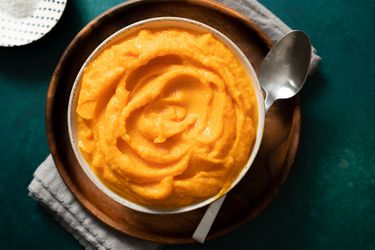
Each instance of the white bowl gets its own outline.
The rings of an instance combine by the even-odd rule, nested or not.
[[[262,140],[265,114],[263,97],[260,85],[255,71],[246,57],[238,47],[229,39],[224,35],[215,29],[202,23],[189,19],[174,17],[160,17],[143,20],[130,25],[123,28],[110,36],[97,47],[91,54],[82,66],[76,78],[71,91],[68,107],[68,126],[70,141],[75,155],[81,167],[89,178],[98,188],[112,199],[121,204],[131,209],[146,213],[157,214],[170,214],[186,212],[205,206],[213,202],[228,192],[240,181],[250,168],[256,156]],[[159,28],[161,27],[165,28],[172,27],[179,28],[199,32],[209,32],[226,45],[239,59],[252,79],[253,85],[257,100],[258,112],[258,120],[256,138],[252,151],[246,164],[236,179],[232,183],[229,189],[220,196],[217,195],[197,203],[176,208],[157,208],[149,207],[135,203],[126,199],[115,193],[103,184],[93,171],[82,155],[78,147],[76,128],[76,109],[79,91],[80,80],[84,69],[95,57],[99,53],[108,46],[113,44],[115,41],[123,36],[133,33],[145,28]]]

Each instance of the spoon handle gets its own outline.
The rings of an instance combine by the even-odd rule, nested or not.
[[[271,97],[270,99],[270,96],[267,92],[266,96],[264,104],[265,104],[265,113],[269,113],[268,112],[274,101]]]
[[[194,233],[192,237],[195,240],[200,243],[204,243],[205,240],[216,217],[225,199],[226,195],[225,195],[220,198],[214,202],[210,204],[201,220]]]

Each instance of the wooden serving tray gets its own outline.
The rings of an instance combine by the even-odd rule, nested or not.
[[[130,1],[114,7],[95,19],[82,29],[66,49],[57,66],[51,80],[47,98],[46,120],[48,141],[50,149],[60,175],[68,187],[83,206],[102,222],[122,232],[135,237],[161,243],[193,243],[191,237],[202,216],[207,208],[203,208],[182,214],[168,215],[154,215],[137,212],[122,206],[109,198],[97,188],[93,184],[84,173],[75,158],[69,141],[67,123],[67,110],[70,91],[78,71],[91,52],[107,37],[121,28],[130,24],[147,18],[163,16],[175,16],[193,19],[209,25],[222,32],[238,45],[250,60],[257,72],[261,62],[272,44],[269,38],[257,28],[254,23],[232,10],[211,1],[195,0],[176,0],[148,1],[143,1]],[[263,142],[253,166],[243,180],[229,193],[208,237],[210,239],[223,235],[248,222],[260,213],[272,200],[287,177],[296,154],[300,132],[300,108],[298,98],[276,102],[267,115]]]

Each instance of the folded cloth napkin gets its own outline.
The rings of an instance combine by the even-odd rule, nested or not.
[[[96,219],[84,209],[67,188],[60,176],[56,168],[51,155],[49,155],[45,161],[38,167],[34,174],[34,178],[29,186],[29,195],[46,207],[51,211],[57,221],[79,241],[87,249],[146,249],[161,249],[158,244],[145,241],[121,234],[105,225]]]
[[[84,209],[70,192],[65,185],[57,171],[51,156],[48,156],[46,160],[38,167],[34,174],[34,178],[28,188],[30,196],[50,210],[58,222],[68,231],[87,249],[161,249],[160,245],[153,243],[144,241],[119,233],[100,222],[93,217]],[[238,11],[247,16],[252,20],[263,30],[268,34],[273,41],[277,40],[291,29],[262,5],[258,2],[253,0],[216,0]],[[313,55],[310,69],[314,72],[321,58],[315,54],[315,49]]]

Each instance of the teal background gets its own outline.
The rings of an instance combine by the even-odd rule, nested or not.
[[[293,28],[306,31],[323,59],[319,71],[306,84],[301,94],[303,116],[301,142],[294,168],[276,199],[262,214],[249,224],[224,237],[210,241],[202,246],[168,246],[164,249],[355,249],[375,249],[375,105],[372,101],[375,97],[375,0],[354,1],[348,0],[281,0],[277,1],[263,0],[265,5]],[[27,187],[37,166],[48,154],[44,122],[45,98],[51,74],[64,49],[79,30],[93,18],[108,8],[123,1],[70,0],[62,18],[56,27],[42,39],[30,45],[17,48],[0,48],[0,249],[82,249],[78,242],[55,222],[48,212],[27,196]]]

